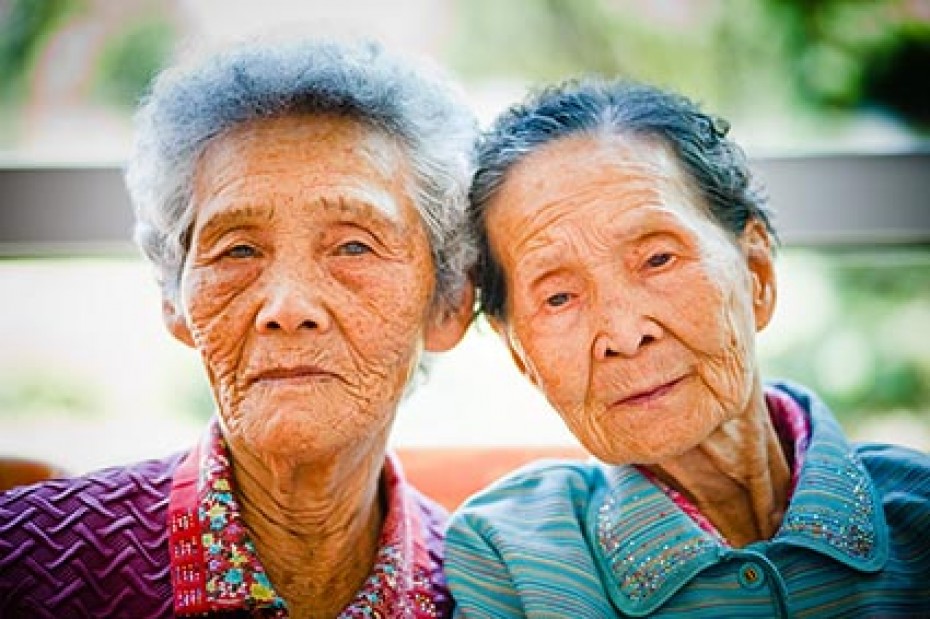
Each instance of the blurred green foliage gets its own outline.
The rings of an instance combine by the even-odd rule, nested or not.
[[[151,80],[162,67],[171,55],[177,35],[173,24],[157,15],[150,15],[132,22],[121,32],[108,41],[100,57],[95,83],[97,95],[105,102],[131,109],[135,106]]]
[[[56,372],[49,370],[24,370],[0,373],[0,416],[8,417],[41,416],[56,417],[60,416],[90,418],[98,416],[103,410],[101,398],[94,381],[81,381],[66,371]]]
[[[88,72],[87,89],[78,95],[125,111],[137,102],[153,76],[170,59],[179,35],[166,4],[153,1],[135,1],[125,10],[128,18],[116,28],[101,27],[92,30],[103,40],[82,42],[100,50],[92,56],[94,66],[77,68]],[[16,138],[18,109],[29,103],[30,85],[35,76],[36,64],[42,53],[59,33],[81,20],[92,22],[103,18],[93,12],[100,9],[85,0],[10,0],[8,4],[0,3],[0,113],[0,139]]]
[[[821,284],[836,304],[821,326],[812,335],[773,355],[763,356],[762,363],[766,376],[788,378],[805,384],[816,390],[844,421],[857,422],[868,416],[911,410],[925,416],[930,415],[930,308],[930,246],[889,249],[823,249],[819,251],[785,249],[785,254],[800,253],[798,264],[814,263],[822,270]]]
[[[599,1],[575,2],[568,0],[513,0],[503,3],[492,0],[462,0],[457,3],[459,21],[448,51],[448,62],[460,73],[470,78],[508,77],[528,80],[533,83],[547,83],[582,74],[623,75],[662,83],[682,89],[698,97],[720,103],[717,80],[713,78],[720,55],[715,49],[719,33],[714,16],[695,12],[693,21],[681,26],[650,20],[635,4]],[[709,76],[713,79],[708,83],[702,82]]]
[[[620,75],[679,89],[721,113],[736,116],[782,110],[805,113],[878,107],[896,115],[916,129],[930,129],[930,22],[930,6],[903,0],[715,0],[653,3],[633,1],[513,0],[503,3],[492,0],[458,0],[459,25],[449,47],[449,63],[466,76],[522,77],[533,83],[547,83],[583,74]]]
[[[81,12],[86,6],[79,0],[10,0],[8,4],[0,6],[0,102],[19,102],[25,97],[34,62],[48,40],[68,19]]]
[[[930,72],[930,7],[925,3],[900,0],[767,0],[771,24],[787,33],[790,44],[785,48],[792,67],[793,83],[802,96],[815,104],[842,109],[860,106],[878,106],[893,112],[917,127],[930,128],[930,81],[926,77]]]

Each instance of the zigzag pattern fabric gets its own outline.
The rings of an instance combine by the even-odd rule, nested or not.
[[[166,523],[172,476],[182,457],[176,455],[165,459],[149,461],[130,466],[103,470],[83,477],[45,482],[41,485],[16,488],[0,495],[0,618],[65,619],[74,617],[139,618],[173,617],[168,538]]]

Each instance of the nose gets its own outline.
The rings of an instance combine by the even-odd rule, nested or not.
[[[594,354],[596,359],[603,360],[613,357],[633,357],[642,349],[660,339],[663,334],[663,329],[659,323],[634,302],[620,302],[615,298],[604,303],[599,313],[599,319],[594,344]]]
[[[330,327],[331,317],[324,302],[320,286],[311,279],[309,269],[305,268],[294,276],[276,278],[269,282],[262,305],[256,317],[256,328],[261,334],[280,332],[293,334],[305,330],[325,331]]]

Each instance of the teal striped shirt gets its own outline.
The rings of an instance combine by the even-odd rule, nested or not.
[[[738,549],[730,548],[695,523],[663,492],[633,467],[610,467],[597,463],[549,461],[529,465],[471,498],[452,518],[446,540],[446,572],[460,617],[586,618],[659,616],[702,617],[930,617],[930,456],[898,446],[850,445],[827,407],[799,386],[780,383],[771,386],[792,396],[810,417],[810,442],[787,513],[775,537]]]

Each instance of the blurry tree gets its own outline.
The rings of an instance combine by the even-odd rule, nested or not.
[[[116,105],[130,108],[134,107],[149,83],[171,55],[176,39],[176,32],[171,22],[157,14],[150,14],[137,19],[113,36],[102,51],[97,69],[96,84],[96,92],[105,101]]]
[[[0,123],[0,138],[14,138],[30,115],[54,114],[60,106],[101,104],[123,108],[137,100],[156,71],[166,63],[178,37],[175,20],[176,2],[147,0],[0,0]]]
[[[25,97],[28,87],[28,80],[37,57],[48,40],[62,24],[84,7],[80,0],[4,0],[0,5],[0,103],[18,102]]]
[[[459,26],[449,48],[449,62],[466,76],[515,77],[535,83],[546,83],[582,74],[618,75],[641,79],[681,90],[727,116],[760,115],[777,110],[814,114],[820,107],[833,111],[877,105],[895,113],[916,128],[926,127],[930,118],[930,22],[930,2],[916,0],[698,0],[656,3],[645,0],[511,0],[504,4],[493,0],[458,0]]]
[[[785,47],[791,66],[795,84],[803,97],[817,104],[846,109],[864,106],[876,106],[892,112],[916,128],[930,129],[930,4],[924,0],[766,0],[772,17],[769,21],[787,34],[790,45]]]
[[[513,0],[503,3],[492,0],[460,0],[457,6],[458,26],[448,51],[449,63],[467,78],[513,78],[537,84],[551,82],[584,74],[621,75],[660,82],[716,104],[720,103],[717,79],[706,79],[715,75],[716,10],[704,10],[708,3],[681,3],[670,16],[645,2],[577,2],[570,0]]]

